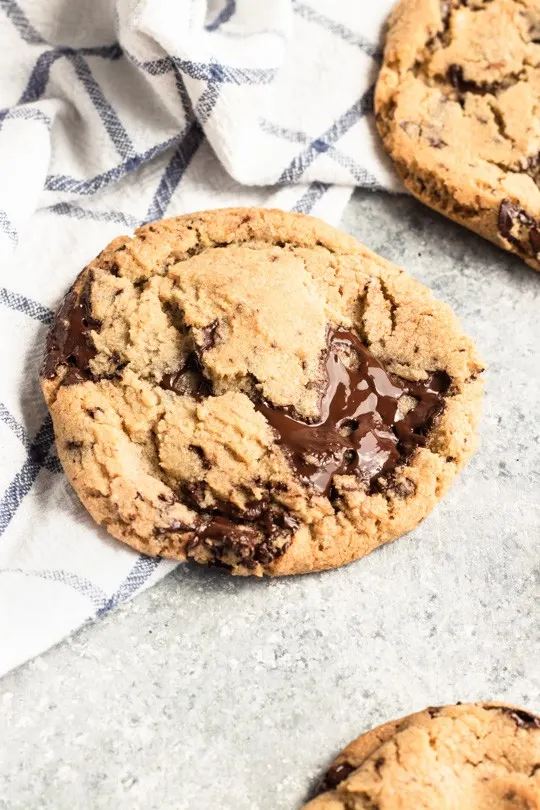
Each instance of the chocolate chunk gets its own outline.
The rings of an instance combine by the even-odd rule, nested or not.
[[[257,524],[242,525],[218,514],[210,519],[200,518],[194,530],[194,535],[187,547],[188,557],[196,558],[202,549],[211,564],[230,565],[232,560],[235,565],[243,565],[248,568],[254,568],[258,564],[267,564],[281,555],[290,546],[290,541],[283,538],[284,533],[292,533],[299,523],[291,517],[288,525],[270,521],[270,531],[265,537]]]
[[[500,711],[507,715],[521,728],[540,729],[540,717],[524,710],[512,708],[512,707],[501,705],[484,705],[483,708],[488,711]]]
[[[175,372],[165,374],[160,381],[160,386],[166,390],[170,390],[179,395],[184,395],[188,394],[200,398],[205,397],[210,395],[212,391],[212,386],[210,381],[205,377],[202,365],[196,353],[191,351],[182,367]]]
[[[201,462],[203,468],[207,470],[211,468],[211,465],[206,456],[203,448],[198,445],[190,444],[189,449],[196,455],[197,455]]]
[[[253,522],[265,517],[269,507],[269,496],[265,495],[264,497],[258,500],[253,498],[247,501],[243,508],[241,508],[229,502],[219,501],[216,506],[219,514],[224,515],[234,520],[241,520]]]
[[[342,762],[329,768],[325,775],[317,792],[318,794],[331,790],[333,790],[351,774],[356,769],[349,762]]]
[[[294,527],[286,525],[285,514],[271,506],[269,493],[264,493],[260,499],[251,498],[241,507],[229,501],[218,499],[213,495],[214,504],[213,511],[223,517],[227,517],[234,522],[239,521],[252,523],[259,521],[269,536],[275,527],[286,529]],[[207,494],[207,486],[205,481],[184,483],[182,490],[186,501],[199,510],[204,511]]]
[[[186,376],[186,367],[184,364],[178,371],[164,374],[160,382],[160,386],[164,389],[172,391],[177,394],[182,395],[191,393],[192,389],[192,386],[188,384],[188,380]]]
[[[499,229],[502,235],[508,239],[512,240],[512,230],[516,224],[520,224],[530,228],[538,229],[538,225],[537,221],[521,207],[516,204],[511,203],[509,199],[504,199],[500,205],[498,221]]]
[[[113,351],[110,360],[111,369],[107,375],[106,375],[108,379],[112,379],[121,377],[123,369],[128,365],[128,360],[123,360],[117,351]]]
[[[218,329],[219,323],[216,318],[209,326],[202,328],[202,342],[200,345],[200,350],[203,352],[209,350],[215,346],[218,335]]]
[[[530,230],[529,237],[530,241],[533,252],[535,254],[536,258],[540,258],[540,231],[536,226]]]
[[[517,709],[512,709],[508,707],[501,707],[503,711],[509,715],[520,728],[529,728],[540,729],[540,717],[534,715],[523,710]]]
[[[463,94],[467,92],[471,92],[483,95],[486,94],[496,94],[498,90],[502,89],[508,85],[504,82],[491,82],[493,83],[483,82],[479,83],[471,80],[465,79],[462,65],[452,64],[447,71],[447,76],[450,83],[459,94]]]
[[[200,480],[196,481],[188,482],[182,485],[181,491],[186,503],[191,505],[197,509],[204,509],[204,504],[206,497],[207,485],[205,480]]]
[[[540,253],[540,222],[518,205],[513,203],[508,199],[504,199],[501,203],[498,216],[498,228],[502,237],[529,255],[537,257]]]
[[[394,429],[399,439],[399,448],[402,455],[408,457],[417,447],[425,445],[425,434],[431,426],[434,417],[441,411],[444,404],[444,395],[448,390],[451,384],[450,378],[445,371],[437,371],[429,376],[426,380],[418,382],[399,380],[405,393],[417,400],[416,406],[409,411],[404,418],[395,423]]]
[[[272,539],[266,539],[257,545],[256,552],[254,556],[254,562],[266,565],[284,554],[290,546],[291,542],[290,538],[281,545],[276,545]]]
[[[503,238],[507,239],[511,236],[511,232],[513,225],[515,216],[517,215],[518,207],[512,204],[508,199],[504,199],[501,203],[498,216],[498,228],[500,233]]]
[[[452,86],[457,90],[461,92],[464,90],[464,86],[463,69],[460,65],[453,64],[449,66],[447,73],[448,78]]]
[[[262,512],[261,515],[267,535],[271,538],[283,531],[288,532],[294,532],[298,526],[298,520],[287,512],[275,506],[270,506]]]
[[[381,476],[374,481],[372,485],[372,489],[381,493],[388,492],[394,492],[398,497],[405,498],[411,496],[416,492],[416,486],[414,482],[409,479],[405,478],[398,481],[395,476],[391,474],[388,476]]]
[[[254,568],[258,563],[267,564],[283,553],[291,542],[276,542],[280,533],[293,531],[299,523],[290,516],[281,519],[277,518],[270,525],[267,536],[261,535],[260,526],[252,524],[243,525],[218,514],[213,516],[198,516],[192,526],[175,519],[168,525],[156,527],[153,532],[157,536],[173,533],[193,534],[186,548],[188,558],[195,558],[197,550],[203,549],[206,561],[213,565],[230,566],[230,561],[234,559],[234,564]]]
[[[196,536],[199,541],[216,541],[219,546],[232,549],[236,547],[241,556],[252,556],[253,552],[253,547],[258,539],[258,534],[253,527],[239,525],[224,517],[217,516],[210,519],[207,523],[203,523],[196,529]]]
[[[67,385],[82,382],[92,378],[88,363],[97,355],[89,332],[101,328],[101,323],[91,316],[91,290],[92,278],[89,276],[80,294],[72,290],[66,295],[47,336],[45,355],[42,368],[42,376],[52,380],[56,375],[59,367],[68,364],[69,368],[64,376],[63,383]]]
[[[321,416],[318,422],[310,424],[289,410],[276,408],[265,402],[258,402],[256,406],[276,432],[279,444],[283,447],[301,480],[319,493],[329,495],[334,475],[355,475],[368,485],[381,475],[391,471],[420,445],[425,444],[425,433],[443,406],[443,396],[451,382],[445,372],[437,372],[422,382],[410,382],[388,375],[384,368],[363,345],[357,336],[346,329],[330,330],[326,364],[327,386],[320,403]],[[404,393],[414,397],[418,403],[404,416],[399,409],[399,400]],[[350,369],[344,363],[341,356],[343,350],[357,356],[358,368]]]
[[[253,568],[259,563],[265,565],[285,553],[290,544],[290,539],[299,525],[299,521],[281,506],[271,501],[271,491],[263,493],[260,499],[251,498],[242,506],[223,500],[216,500],[214,495],[211,512],[206,505],[208,497],[206,481],[197,481],[184,484],[182,491],[185,500],[201,513],[190,530],[194,533],[188,547],[188,556],[193,557],[201,556],[201,548],[204,552],[204,562],[216,565],[231,564],[225,561],[234,557],[237,564],[244,565],[248,568]]]
[[[434,718],[440,715],[441,709],[441,707],[427,707],[426,711],[429,714],[430,718]]]
[[[231,560],[248,568],[254,568],[258,564],[268,564],[285,552],[290,544],[291,538],[300,522],[282,507],[270,501],[270,494],[265,494],[262,499],[248,501],[243,508],[229,502],[221,501],[216,502],[211,513],[205,512],[203,503],[206,496],[206,486],[204,482],[184,485],[185,498],[202,511],[189,531],[194,532],[187,548],[188,557],[197,558],[203,557],[202,561],[214,565],[231,565]]]

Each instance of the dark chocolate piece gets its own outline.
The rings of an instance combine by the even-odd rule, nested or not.
[[[514,83],[514,79],[508,78],[500,82],[477,82],[473,80],[465,79],[464,75],[463,66],[456,64],[451,64],[447,71],[447,76],[450,83],[457,93],[462,95],[468,92],[483,95],[491,94],[496,95],[499,90],[503,90]]]
[[[529,236],[530,241],[533,253],[538,259],[540,256],[540,230],[536,227],[530,231]]]
[[[101,323],[91,316],[91,289],[92,279],[90,275],[79,295],[73,289],[66,295],[56,315],[52,326],[47,336],[46,349],[42,370],[42,376],[51,380],[56,376],[59,366],[66,365],[70,366],[63,379],[63,384],[72,384],[86,381],[92,377],[89,367],[90,362],[97,354],[89,332],[101,328]]]
[[[211,563],[215,565],[230,565],[226,560],[232,554],[236,563],[252,569],[258,564],[268,564],[285,552],[290,544],[290,539],[285,539],[288,535],[292,535],[298,526],[298,521],[290,515],[275,507],[267,510],[264,514],[262,524],[260,522],[243,525],[218,514],[208,519],[200,518],[192,530],[194,534],[187,547],[187,558],[197,556],[193,553],[202,546],[211,557]]]
[[[330,330],[326,370],[328,383],[320,404],[321,419],[313,425],[265,402],[258,402],[256,406],[276,432],[279,444],[284,448],[301,480],[318,492],[329,495],[334,475],[355,475],[369,486],[379,476],[392,470],[420,445],[425,443],[425,432],[443,405],[443,396],[451,382],[445,372],[437,372],[422,382],[409,382],[389,375],[354,333],[344,329]],[[399,410],[399,399],[405,394],[414,397],[418,402],[404,417]],[[347,368],[341,356],[343,350],[358,358],[358,368]]]
[[[500,711],[507,715],[521,728],[540,729],[540,717],[524,710],[502,705],[488,705],[484,704],[483,708],[488,711]]]
[[[203,328],[202,332],[202,336],[203,340],[200,346],[200,351],[202,352],[207,351],[214,347],[216,343],[218,336],[218,329],[219,323],[217,319],[208,326]]]
[[[501,236],[527,254],[538,258],[540,254],[540,223],[517,204],[512,203],[509,199],[504,199],[501,203],[498,216],[498,226]]]
[[[319,794],[331,790],[333,790],[351,774],[356,769],[349,762],[343,762],[338,764],[331,766],[326,773],[317,792]]]
[[[165,374],[160,382],[160,386],[165,389],[170,390],[179,395],[190,395],[202,398],[210,395],[212,390],[211,382],[204,375],[203,368],[199,359],[195,352],[191,352],[188,356],[183,366],[175,372]]]
[[[513,709],[509,707],[500,707],[502,711],[509,715],[518,726],[522,728],[527,728],[540,729],[540,717],[520,709]]]
[[[182,491],[185,501],[200,512],[191,526],[179,526],[176,532],[193,534],[186,548],[188,558],[196,558],[198,549],[202,547],[210,558],[210,564],[230,567],[230,556],[234,556],[236,564],[241,564],[248,568],[254,568],[258,563],[267,564],[283,554],[290,545],[291,539],[300,522],[281,506],[271,502],[269,493],[259,500],[249,500],[243,509],[227,501],[216,501],[211,509],[205,508],[204,503],[207,494],[205,481],[184,484]],[[176,531],[173,527],[165,531]]]
[[[450,82],[453,87],[460,92],[464,90],[463,83],[464,82],[463,75],[463,69],[460,65],[453,64],[449,66],[447,74]]]
[[[189,445],[189,449],[199,458],[204,469],[211,469],[211,464],[208,460],[204,452],[203,448],[197,445],[191,444],[193,445]]]
[[[394,473],[389,474],[391,475],[385,476],[383,475],[377,478],[372,484],[372,492],[392,492],[399,497],[404,498],[411,496],[416,492],[416,486],[414,482],[406,478],[398,481]]]
[[[502,237],[507,239],[511,238],[511,233],[515,218],[519,210],[519,207],[511,203],[509,199],[504,199],[501,203],[498,216],[498,228]]]

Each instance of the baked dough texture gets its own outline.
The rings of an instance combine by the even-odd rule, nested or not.
[[[476,703],[427,709],[397,721],[390,722],[361,736],[350,744],[335,760],[322,783],[320,795],[305,806],[305,810],[540,810],[540,718],[525,710],[502,704]]]
[[[407,188],[424,203],[520,257],[533,268],[540,268],[540,0],[399,0],[389,20],[383,63],[376,87],[375,99],[376,119],[384,144]]]
[[[345,234],[312,217],[275,210],[226,208],[146,224],[133,235],[119,237],[82,271],[59,310],[47,340],[41,385],[53,419],[58,453],[69,480],[93,518],[113,535],[145,554],[222,566],[234,574],[279,575],[321,570],[350,562],[417,526],[439,500],[473,452],[482,393],[481,361],[449,307],[436,300],[428,289]]]

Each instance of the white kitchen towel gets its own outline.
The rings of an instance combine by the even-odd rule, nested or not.
[[[57,304],[80,269],[114,236],[161,216],[228,205],[269,205],[316,214],[337,223],[354,186],[395,190],[401,188],[378,144],[371,115],[373,86],[380,57],[380,32],[392,0],[40,0],[0,0],[0,250],[2,254],[0,345],[0,674],[42,651],[86,621],[103,614],[164,576],[175,564],[144,557],[107,537],[86,514],[62,473],[55,451],[52,427],[37,382],[45,334]]]

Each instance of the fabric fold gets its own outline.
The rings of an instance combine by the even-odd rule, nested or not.
[[[55,452],[52,426],[39,390],[38,375],[44,339],[53,311],[81,268],[119,233],[130,232],[143,222],[195,210],[233,205],[270,206],[314,214],[336,224],[355,186],[396,191],[401,188],[375,136],[372,114],[372,93],[380,57],[380,33],[392,0],[367,5],[353,0],[276,0],[270,3],[249,0],[78,0],[69,4],[57,0],[0,0],[0,250],[4,261],[0,292],[1,322],[0,439],[3,452],[0,461],[0,674],[42,651],[87,621],[102,615],[170,572],[175,565],[138,555],[114,542],[89,519],[64,477]]]

